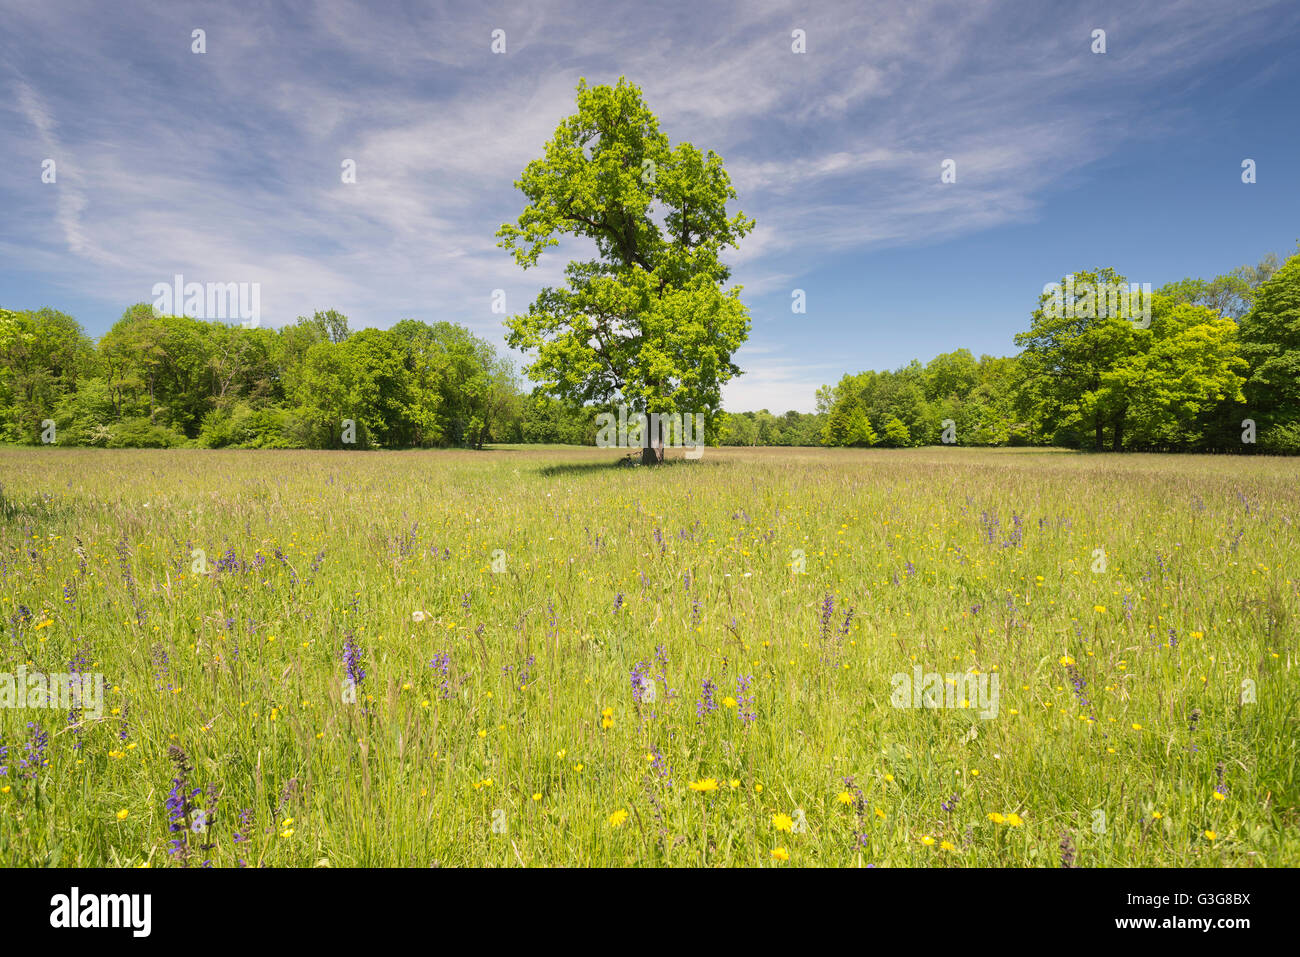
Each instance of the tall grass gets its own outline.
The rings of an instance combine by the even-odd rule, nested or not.
[[[621,469],[610,450],[552,449],[390,453],[25,450],[0,450],[0,623],[5,672],[103,672],[108,683],[101,718],[44,708],[0,708],[0,862],[10,865],[120,866],[792,865],[1266,866],[1300,864],[1297,766],[1300,490],[1294,462],[1257,457],[1092,456],[1037,450],[709,450],[701,461]],[[982,719],[974,708],[895,708],[891,676],[923,672],[998,675],[998,716]]]

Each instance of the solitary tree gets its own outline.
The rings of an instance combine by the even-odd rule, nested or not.
[[[596,258],[568,263],[565,288],[544,288],[526,312],[507,319],[509,345],[537,355],[524,371],[549,393],[575,402],[626,403],[633,412],[703,414],[709,435],[718,417],[722,385],[740,372],[731,357],[748,336],[749,317],[736,285],[724,291],[730,273],[719,254],[751,231],[755,222],[740,212],[728,217],[725,203],[737,196],[718,156],[683,142],[672,148],[636,86],[621,78],[614,87],[577,85],[577,112],[562,121],[541,158],[530,163],[515,184],[530,201],[515,224],[504,224],[496,236],[524,269],[537,264],[541,252],[567,235],[594,242]],[[643,439],[643,463],[663,461],[662,434]]]

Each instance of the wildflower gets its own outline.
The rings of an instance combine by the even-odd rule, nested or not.
[[[609,815],[608,820],[610,827],[614,828],[618,828],[627,820],[628,812],[622,808]]]
[[[776,847],[771,852],[771,857],[776,860],[781,861],[787,861],[789,858],[789,853],[787,849],[783,847]]]
[[[988,819],[995,824],[1000,824],[1005,822],[1005,819],[1003,815],[997,812],[993,812],[988,815]]]
[[[847,805],[854,803],[855,798],[854,793],[847,791],[842,791],[836,796],[839,803]]]
[[[1075,859],[1076,853],[1072,836],[1069,831],[1064,831],[1060,842],[1061,858],[1061,867],[1066,869],[1075,867]]]
[[[1106,607],[1103,605],[1095,605],[1093,609],[1095,613],[1100,614],[1106,613]]]
[[[706,778],[696,781],[687,783],[690,789],[697,792],[709,792],[717,790],[718,786],[718,782],[712,778]]]
[[[792,818],[784,813],[780,813],[772,816],[772,823],[775,829],[779,831],[791,832],[793,823]]]
[[[935,841],[933,837],[927,835],[921,838],[921,844],[928,846],[934,845]]]
[[[941,850],[951,851],[955,851],[956,847],[950,841],[945,840],[940,844]]]
[[[117,820],[121,821],[126,819],[128,817],[129,813],[128,809],[123,808],[116,813]]]
[[[1208,839],[1212,841],[1217,840],[1218,835],[1216,831],[1210,830],[1206,830],[1203,835]]]
[[[1023,820],[1015,813],[1010,813],[1006,819],[1006,823],[1010,826],[1017,827],[1023,825]]]
[[[730,709],[736,709],[737,703],[735,698],[728,696],[723,699],[722,703],[725,708]]]

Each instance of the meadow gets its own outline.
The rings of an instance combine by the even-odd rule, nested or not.
[[[0,625],[7,672],[104,674],[103,709],[0,708],[0,864],[40,866],[1297,866],[1300,862],[1297,768],[1300,485],[1296,460],[1254,456],[1093,455],[1040,449],[708,449],[701,461],[621,468],[617,450],[534,447],[404,452],[0,449]],[[896,707],[894,675],[997,676],[996,716],[966,707]]]

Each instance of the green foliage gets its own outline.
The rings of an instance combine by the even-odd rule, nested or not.
[[[621,78],[615,86],[578,84],[576,113],[562,121],[541,158],[529,163],[516,185],[529,201],[516,223],[500,227],[499,242],[525,270],[537,264],[540,254],[566,236],[592,241],[597,257],[568,264],[564,288],[545,287],[526,312],[507,319],[509,345],[537,356],[525,371],[551,395],[582,404],[625,402],[633,411],[704,413],[707,434],[714,434],[722,385],[739,372],[731,356],[747,337],[750,318],[736,287],[722,290],[730,275],[719,256],[751,231],[755,222],[740,212],[728,217],[726,203],[737,196],[718,156],[685,143],[672,147],[634,85]]]
[[[1262,426],[1276,428],[1300,423],[1300,253],[1293,256],[1260,287],[1251,310],[1242,320],[1240,328],[1241,352],[1250,364],[1251,370],[1246,389],[1248,411]]]

